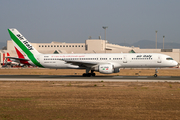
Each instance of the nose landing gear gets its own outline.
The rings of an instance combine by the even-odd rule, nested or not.
[[[158,67],[157,69],[156,67],[154,77],[155,77],[159,76],[157,75],[158,71]]]

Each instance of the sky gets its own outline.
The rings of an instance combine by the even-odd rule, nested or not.
[[[163,42],[163,36],[165,36],[165,42],[180,43],[180,0],[0,0],[0,42],[5,42],[11,39],[8,33],[7,28],[16,28],[28,40],[33,43],[49,43],[53,41],[71,43],[84,43],[89,36],[93,39],[98,39],[99,35],[103,40],[105,37],[105,32],[102,26],[109,26],[106,30],[106,39],[111,43],[127,43],[131,44],[136,42],[140,40],[149,40],[156,41],[156,35],[155,31],[157,30],[157,38],[158,42]]]

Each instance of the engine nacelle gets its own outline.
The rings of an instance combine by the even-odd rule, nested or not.
[[[120,69],[118,68],[114,68],[114,66],[110,64],[102,64],[104,65],[99,65],[98,69],[100,73],[107,74],[116,73],[120,72]]]

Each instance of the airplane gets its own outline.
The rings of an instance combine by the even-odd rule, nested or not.
[[[7,53],[3,53],[3,63],[0,64],[4,66],[15,64],[15,62],[11,60],[10,61],[10,57],[9,59],[10,55],[8,51]],[[5,57],[5,54],[6,54],[7,57]]]
[[[22,67],[25,66],[26,64],[22,64],[22,62],[20,62],[20,58],[17,58],[17,57],[11,57],[9,52],[6,53],[3,53],[3,63],[1,63],[1,64],[3,67],[11,66],[11,67],[16,66],[16,67]],[[5,54],[7,54],[5,55]],[[6,57],[5,57],[6,56]],[[23,60],[24,60],[24,59]]]
[[[21,64],[24,62],[19,60],[21,60],[21,56],[15,57],[11,57],[9,52],[7,52],[7,57],[5,57],[5,64],[8,65],[14,66],[18,66],[22,67],[23,66],[27,64]],[[23,60],[24,60],[24,59],[23,58]]]
[[[18,55],[20,60],[23,64],[27,64],[44,68],[65,69],[85,69],[86,71],[87,72],[82,75],[85,77],[95,76],[94,70],[95,71],[105,74],[117,73],[120,72],[121,67],[122,68],[156,68],[155,72],[154,77],[157,77],[157,72],[158,68],[170,67],[174,67],[178,65],[178,63],[169,56],[167,55],[155,53],[105,53],[78,54],[43,54],[38,52],[30,43],[17,29],[13,28],[9,29],[8,30],[10,36],[13,41],[15,49]]]

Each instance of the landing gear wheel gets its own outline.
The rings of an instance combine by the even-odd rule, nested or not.
[[[86,77],[88,75],[85,73],[81,76]]]
[[[157,77],[159,75],[155,74],[154,73],[154,77]]]
[[[91,77],[91,73],[89,73],[88,72],[87,77]]]
[[[154,77],[155,77],[159,76],[157,75],[158,71],[158,67],[157,69],[156,67]]]
[[[91,74],[94,78],[95,74],[95,73],[91,73]]]
[[[81,76],[86,77],[96,76],[95,75],[95,73],[85,73]]]
[[[86,68],[86,73],[85,73],[81,76],[86,77],[96,76],[95,75],[94,70],[91,70],[91,74],[90,72],[89,74],[90,68]]]
[[[91,77],[91,73],[85,73],[84,72],[83,77]]]

